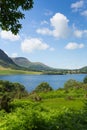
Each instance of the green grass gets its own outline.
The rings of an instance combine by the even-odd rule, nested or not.
[[[67,100],[69,99],[61,98],[55,98],[51,99],[46,99],[41,102],[41,105],[47,107],[45,108],[51,109],[60,110],[61,112],[61,109],[66,108],[68,108],[78,110],[82,108],[84,103],[83,104],[83,99]]]
[[[30,108],[31,107],[34,109],[38,109],[39,107],[42,108],[40,107],[44,108],[43,107],[48,110],[51,111],[49,110],[58,111],[62,112],[60,111],[66,108],[67,109],[79,110],[83,108],[84,104],[84,100],[79,98],[78,98],[74,100],[68,100],[64,98],[53,98],[51,99],[44,99],[41,101],[37,101],[39,102],[33,101],[28,99],[16,100],[13,102],[12,103],[15,108],[19,107],[23,107],[21,108],[25,107],[25,106]],[[33,104],[33,108],[32,106]]]
[[[0,67],[0,75],[4,75],[17,74],[41,74],[41,72],[28,71],[18,70],[7,68]]]
[[[31,99],[35,99],[35,97],[41,97],[42,101],[41,101],[40,105],[45,106],[47,108],[52,109],[61,110],[61,108],[65,108],[64,107],[73,109],[77,110],[82,108],[85,100],[87,100],[87,84],[82,84],[81,82],[81,87],[77,88],[79,87],[68,88],[70,89],[67,90],[63,88],[56,90],[48,92],[43,92],[33,93],[29,95],[30,100]]]

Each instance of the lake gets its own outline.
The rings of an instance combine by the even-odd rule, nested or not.
[[[42,82],[48,82],[50,85],[51,87],[52,85],[53,89],[57,89],[61,87],[63,87],[65,82],[70,79],[74,79],[78,81],[83,81],[83,80],[86,75],[87,74],[69,74],[65,75],[0,75],[0,80],[7,80],[13,82],[18,82],[22,84],[26,87],[26,90],[30,92],[35,89],[35,87],[41,83]]]

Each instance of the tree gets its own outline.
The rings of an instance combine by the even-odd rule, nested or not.
[[[10,112],[9,111],[10,107],[9,109],[9,104],[11,100],[11,98],[6,95],[5,96],[4,94],[0,100],[0,109],[4,109],[6,112]]]
[[[21,19],[25,18],[25,15],[23,13],[24,9],[25,11],[30,9],[33,8],[33,0],[0,0],[0,26],[2,30],[10,31],[14,34],[17,34],[22,27],[22,26],[19,21]]]
[[[84,83],[87,83],[87,75],[83,80]]]
[[[41,83],[36,87],[34,91],[37,92],[43,92],[52,91],[53,90],[51,86],[46,82],[43,82]]]
[[[64,85],[64,87],[66,90],[70,89],[77,88],[77,89],[81,87],[81,83],[73,79],[69,79]]]

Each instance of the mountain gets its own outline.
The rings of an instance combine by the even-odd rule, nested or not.
[[[21,57],[15,57],[17,58],[12,58],[13,62],[19,66],[23,67],[28,68],[30,63],[31,63],[27,58]]]
[[[45,65],[39,62],[32,62],[30,61],[26,58],[22,57],[10,58],[4,51],[0,49],[0,66],[6,67],[7,69],[7,67],[17,69],[27,70],[42,71],[47,70],[51,70],[52,68]]]
[[[0,49],[0,66],[13,68],[17,68],[18,67],[13,61],[9,56],[8,58],[8,56],[4,51]]]
[[[80,69],[78,70],[82,73],[87,73],[87,66],[86,66],[84,67],[83,67]]]
[[[58,69],[52,68],[42,63],[38,62],[32,62],[27,59],[28,58],[22,57],[10,58],[4,51],[0,49],[0,66],[2,66],[6,68],[10,68],[24,70],[40,71],[47,71],[47,74],[59,74],[63,73],[61,74],[70,73],[87,73],[87,66],[84,67],[77,70],[70,70]]]
[[[12,58],[13,62],[19,66],[26,68],[30,70],[39,71],[50,70],[54,69],[48,66],[43,64],[44,63],[36,62],[32,62],[27,59],[28,58],[20,57],[15,57],[17,58]]]

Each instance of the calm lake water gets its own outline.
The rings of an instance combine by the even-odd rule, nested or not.
[[[83,80],[86,75],[87,74],[68,74],[66,75],[3,75],[5,76],[0,75],[0,80],[7,80],[13,82],[18,82],[22,84],[26,87],[26,90],[30,92],[35,89],[35,87],[41,83],[42,82],[47,82],[55,89],[59,89],[57,88],[63,87],[65,82],[70,79],[74,79],[78,81],[83,81]]]

